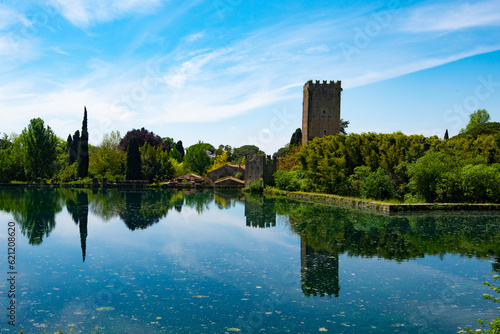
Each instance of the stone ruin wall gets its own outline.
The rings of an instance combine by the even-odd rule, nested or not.
[[[265,186],[271,184],[273,179],[273,175],[276,170],[277,162],[276,158],[271,158],[271,156],[258,155],[254,154],[250,154],[245,156],[245,184],[248,186],[249,183],[262,178]]]

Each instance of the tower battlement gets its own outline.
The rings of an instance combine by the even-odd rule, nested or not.
[[[303,111],[302,134],[302,142],[304,146],[312,138],[338,134],[340,131],[340,117],[341,81],[326,80],[320,81],[310,80],[304,84],[303,95]]]
[[[304,86],[306,88],[333,88],[342,90],[341,85],[341,81],[336,81],[330,80],[329,83],[327,79],[322,81],[318,80],[314,81],[313,80],[309,80]]]

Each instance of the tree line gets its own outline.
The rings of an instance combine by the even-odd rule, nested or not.
[[[400,132],[390,134],[370,133],[328,136],[313,139],[304,146],[290,146],[289,153],[281,157],[274,179],[276,187],[284,190],[318,192],[383,200],[393,199],[403,202],[500,202],[500,123],[489,122],[490,117],[486,110],[479,110],[470,115],[470,123],[456,137],[441,140],[437,136],[427,137],[420,135],[406,135]]]
[[[153,183],[168,181],[175,177],[180,177],[190,172],[202,176],[208,171],[229,163],[236,164],[244,164],[245,154],[265,154],[256,145],[249,145],[233,148],[228,145],[221,145],[217,148],[210,144],[201,141],[185,149],[181,140],[176,141],[169,137],[162,137],[144,128],[130,130],[123,137],[117,130],[105,135],[98,146],[89,145],[88,120],[87,110],[84,106],[82,128],[67,136],[66,141],[56,136],[52,129],[40,118],[32,119],[20,135],[14,134],[9,135],[4,134],[0,141],[0,183],[19,182],[32,182],[39,178],[53,179],[63,182],[72,182],[77,181],[90,182],[90,177],[106,178],[111,182],[124,179],[135,180],[147,180]]]

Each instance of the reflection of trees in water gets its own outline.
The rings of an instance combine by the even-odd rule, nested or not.
[[[430,255],[459,254],[463,256],[483,258],[490,258],[496,254],[500,254],[500,245],[497,241],[500,237],[500,222],[497,215],[455,215],[449,214],[390,216],[369,213],[342,208],[300,203],[279,199],[275,205],[279,214],[288,215],[292,229],[303,238],[307,245],[317,250],[324,250],[334,253],[347,253],[354,256],[373,257],[375,256],[391,260],[402,261]]]
[[[500,273],[500,222],[497,215],[469,215],[437,214],[397,216],[387,216],[336,207],[300,203],[284,199],[277,199],[275,205],[278,214],[287,216],[292,230],[300,236],[302,241],[302,289],[306,295],[337,295],[339,290],[338,277],[338,254],[346,253],[351,256],[378,257],[391,260],[402,261],[431,255],[458,254],[462,256],[482,258],[495,258],[492,269]]]
[[[124,193],[119,191],[102,189],[103,190],[89,196],[90,207],[90,211],[95,215],[101,217],[104,221],[108,221],[115,217],[118,217],[120,213],[125,209],[125,202]]]
[[[181,191],[176,192],[166,191],[158,191],[138,190],[136,191],[129,191],[123,192],[124,200],[119,216],[130,230],[140,229],[144,229],[158,222],[163,218],[167,216],[169,210],[174,209],[180,213],[184,205],[194,208],[200,213],[209,208],[208,204],[211,200],[213,196],[211,192]]]
[[[201,192],[194,190],[184,191],[183,192],[185,195],[184,200],[184,204],[190,208],[194,208],[200,215],[204,211],[209,209],[208,204],[212,201],[213,197],[213,191],[207,191]]]
[[[322,297],[327,296],[333,296],[338,297],[340,289],[339,280],[339,259],[338,254],[332,254],[326,251],[316,250],[306,245],[305,242],[301,241],[301,286],[303,293],[307,296],[318,296]]]
[[[272,227],[276,226],[276,219],[275,200],[273,199],[266,198],[262,196],[245,196],[245,207],[246,225],[252,227],[256,227],[263,228]]]
[[[61,198],[57,192],[52,189],[20,188],[8,189],[0,189],[0,210],[12,213],[15,221],[19,224],[21,232],[27,237],[30,244],[35,245],[42,244],[44,235],[47,238],[51,232],[56,226],[55,215],[62,210],[62,205]]]
[[[241,202],[245,200],[246,196],[238,189],[220,189],[214,189],[214,197],[215,203],[219,209],[228,209],[235,206],[237,202]]]
[[[184,191],[161,191],[139,190],[125,191],[112,189],[108,190],[71,189],[61,188],[57,189],[49,188],[0,188],[0,210],[11,213],[18,224],[22,233],[27,236],[30,244],[37,245],[43,243],[43,236],[47,237],[56,226],[55,215],[61,212],[64,204],[73,221],[79,226],[83,259],[85,260],[86,246],[86,240],[88,232],[88,214],[89,210],[95,215],[101,217],[104,221],[108,221],[116,217],[120,217],[130,230],[143,229],[154,224],[167,215],[169,210],[174,209],[180,213],[184,205],[195,209],[200,213],[208,209],[208,204],[214,199],[212,191],[199,192],[194,190]]]
[[[139,190],[140,191],[128,191],[124,193],[125,199],[125,205],[119,215],[127,227],[131,230],[144,229],[158,222],[162,218],[166,216],[170,208],[170,206],[167,198],[162,198],[162,196],[154,192],[143,191]]]
[[[81,245],[82,255],[83,262],[85,262],[86,252],[86,241],[88,233],[88,223],[89,201],[88,195],[87,191],[76,191],[76,199],[72,196],[67,198],[66,206],[73,220],[79,227]]]
[[[180,192],[175,192],[172,197],[171,200],[171,201],[173,204],[176,211],[180,213],[182,211],[182,207],[184,204],[184,193]]]
[[[158,191],[142,189],[128,190],[119,190],[114,189],[106,191],[100,191],[96,193],[92,193],[88,190],[90,211],[104,220],[108,221],[115,217],[119,217],[126,225],[131,230],[144,229],[157,223],[163,218],[167,216],[169,210],[175,209],[177,212],[181,212],[184,205],[194,208],[200,213],[209,208],[207,207],[213,196],[211,192],[200,192],[195,190],[179,191]]]

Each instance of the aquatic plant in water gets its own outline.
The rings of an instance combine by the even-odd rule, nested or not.
[[[500,307],[498,307],[498,317],[490,322],[488,319],[478,319],[478,322],[484,327],[475,331],[474,331],[467,327],[457,333],[479,333],[496,334],[500,334]],[[500,287],[488,282],[484,282],[483,285],[487,286],[497,293],[500,293]],[[492,295],[484,294],[482,298],[491,300],[496,303],[500,303],[500,298],[496,297]],[[494,281],[500,280],[500,275],[494,275]],[[488,329],[482,329],[487,326],[491,327]]]

